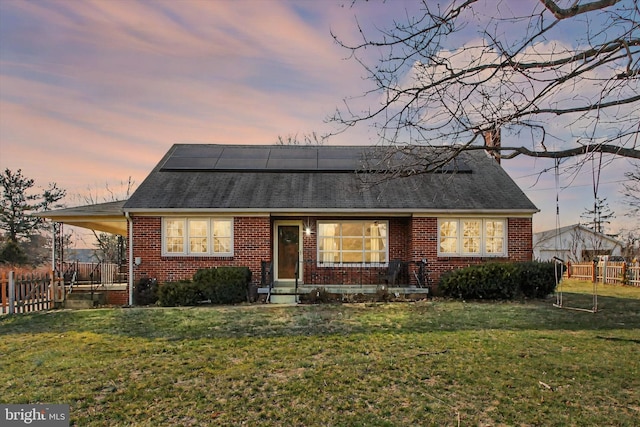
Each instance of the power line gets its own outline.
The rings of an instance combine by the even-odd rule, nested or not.
[[[551,190],[555,191],[555,188],[535,188],[531,187],[526,191],[549,191]],[[602,182],[599,184],[614,184],[626,182],[629,180],[624,180],[608,181]],[[570,186],[570,188],[583,187],[592,187],[592,184],[574,184]],[[569,188],[569,186],[565,186],[561,188],[561,191]]]

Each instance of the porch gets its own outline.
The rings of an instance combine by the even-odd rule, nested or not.
[[[79,309],[90,308],[103,305],[128,305],[128,276],[125,264],[121,264],[105,262],[81,262],[75,261],[58,263],[57,271],[61,276],[64,291],[62,297],[61,305],[66,308]]]
[[[274,280],[273,263],[269,261],[262,261],[261,282],[257,294],[265,294],[267,302],[285,302],[290,303],[297,302],[299,296],[308,294],[315,290],[322,289],[328,293],[342,295],[374,294],[383,291],[396,297],[403,296],[412,296],[423,298],[429,297],[432,291],[425,260],[414,263],[399,261],[392,261],[387,264],[379,263],[371,263],[349,266],[324,266],[311,259],[303,262],[297,262],[293,280]],[[417,268],[410,268],[411,264],[417,264]]]

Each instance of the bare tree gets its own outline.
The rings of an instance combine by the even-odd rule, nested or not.
[[[611,210],[605,198],[596,197],[592,209],[588,208],[579,216],[586,221],[581,224],[597,233],[605,234],[605,227],[611,223],[611,219],[615,218],[615,214]]]
[[[433,158],[416,160],[421,171],[428,172],[442,166],[464,150],[487,149],[499,158],[512,158],[519,155],[556,159],[605,153],[640,159],[640,9],[636,0],[541,0],[513,1],[453,0],[442,10],[439,2],[420,0],[418,12],[408,12],[403,22],[396,21],[392,27],[369,34],[365,25],[358,24],[361,41],[351,43],[332,35],[364,68],[373,87],[361,97],[345,99],[345,108],[338,109],[331,119],[343,130],[362,123],[376,127],[382,145],[406,150],[412,143],[436,147]],[[410,150],[403,153],[410,163],[415,156]],[[567,43],[566,33],[576,38]],[[506,145],[507,134],[514,145]],[[397,7],[396,2],[388,2],[388,7]]]
[[[85,204],[96,204],[106,202],[113,202],[128,199],[135,188],[135,181],[129,176],[126,181],[122,181],[114,187],[107,182],[103,190],[88,188],[86,194],[80,196]],[[117,263],[121,261],[124,256],[124,246],[126,243],[122,236],[118,236],[108,233],[91,230],[95,239],[95,250],[94,254],[102,261]]]
[[[301,138],[296,134],[289,134],[285,136],[280,135],[277,139],[276,145],[286,146],[289,145],[311,145],[318,146],[323,145],[326,140],[329,137],[325,135],[320,135],[316,132],[312,132],[307,134],[303,134]]]
[[[640,165],[637,165],[634,171],[629,172],[625,174],[628,180],[627,182],[623,184],[623,190],[624,202],[631,208],[627,215],[637,218],[637,216],[640,212]]]

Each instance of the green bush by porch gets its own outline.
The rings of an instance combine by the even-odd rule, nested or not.
[[[205,302],[212,304],[237,304],[247,300],[247,292],[251,277],[251,271],[245,267],[217,267],[219,268],[200,269],[195,273],[192,280],[164,283],[159,286],[158,295],[158,304],[162,306],[193,306]]]
[[[438,289],[443,295],[454,298],[465,299],[502,300],[511,300],[515,298],[544,298],[555,291],[557,273],[561,278],[562,272],[554,262],[533,262],[515,263],[497,262],[474,265],[464,268],[450,271],[442,276]]]

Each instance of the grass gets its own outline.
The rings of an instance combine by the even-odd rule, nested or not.
[[[69,403],[72,425],[86,426],[245,425],[335,426],[476,425],[508,426],[597,425],[633,426],[640,417],[640,288],[599,287],[598,314],[553,308],[552,300],[503,303],[436,301],[405,303],[302,306],[248,306],[224,307],[103,309],[41,313],[0,317],[0,403]],[[564,286],[564,304],[591,309],[591,285],[568,281]]]

